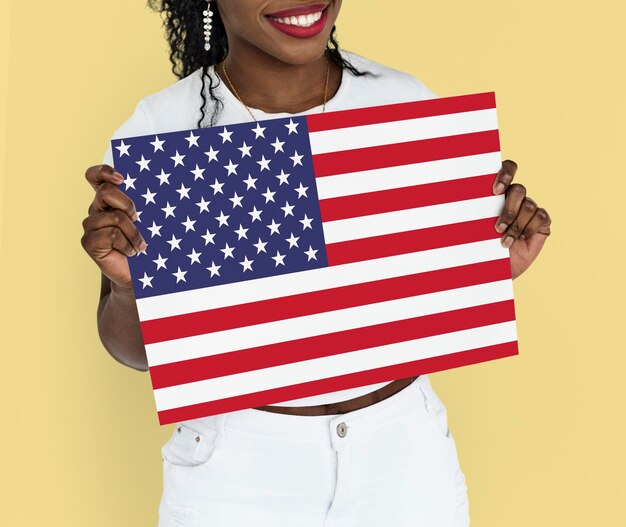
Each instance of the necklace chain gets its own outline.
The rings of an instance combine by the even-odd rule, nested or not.
[[[236,90],[234,86],[227,73],[225,65],[225,61],[222,61],[222,70],[226,79],[227,79],[229,85],[236,97],[246,109],[254,121],[258,122],[254,115],[252,113],[250,109],[243,101]],[[322,112],[325,112],[325,108],[327,100],[328,88],[329,81],[330,65],[327,56],[325,52],[326,65],[327,63],[325,85],[323,107]]]

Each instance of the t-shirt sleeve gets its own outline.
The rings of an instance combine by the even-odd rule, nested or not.
[[[153,125],[147,107],[146,100],[142,98],[131,115],[113,133],[107,146],[106,152],[103,157],[103,163],[113,166],[113,155],[111,141],[117,138],[130,137],[151,134],[153,131]]]

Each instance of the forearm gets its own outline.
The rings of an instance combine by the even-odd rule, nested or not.
[[[135,299],[132,290],[127,290],[113,286],[109,293],[101,298],[98,308],[98,329],[100,338],[104,346],[113,358],[125,365],[141,371],[147,371],[148,367]]]

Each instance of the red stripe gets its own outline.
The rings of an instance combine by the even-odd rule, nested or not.
[[[163,425],[223,413],[258,407],[311,396],[383,382],[450,369],[517,355],[519,350],[517,340],[511,342],[489,346],[385,367],[277,388],[162,411],[158,413],[160,425]]]
[[[495,231],[495,222],[497,217],[487,218],[396,233],[335,243],[327,245],[327,253],[328,265],[332,266],[379,258],[444,247],[499,238],[501,235]]]
[[[140,322],[145,345],[166,341],[303,316],[361,305],[434,292],[440,290],[457,288],[489,281],[509,278],[510,270],[508,259],[504,259],[506,263],[499,260],[368,282],[230,306]]]
[[[495,92],[482,93],[399,103],[347,110],[341,110],[319,114],[307,115],[307,125],[309,132],[317,132],[327,130],[402,120],[487,109],[496,108]]]
[[[493,195],[492,188],[496,173],[459,179],[363,193],[320,200],[321,217],[323,222],[338,220],[355,217],[453,202],[484,197]]]
[[[240,373],[244,364],[246,371],[258,370],[370,348],[483,326],[515,320],[513,300],[499,302],[417,317],[321,335],[311,338],[303,338],[271,345],[262,346],[151,367],[150,371],[153,388],[156,389]]]
[[[333,175],[405,165],[501,151],[500,147],[498,129],[486,131],[413,141],[312,155],[315,177],[323,177]]]

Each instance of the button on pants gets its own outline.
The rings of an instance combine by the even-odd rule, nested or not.
[[[467,490],[464,476],[459,465],[455,443],[448,427],[445,407],[434,392],[427,376],[423,375],[395,394],[370,406],[349,413],[320,416],[298,416],[247,409],[179,423],[163,449],[164,488],[159,509],[159,527],[183,526],[192,527],[465,527],[469,525]]]

